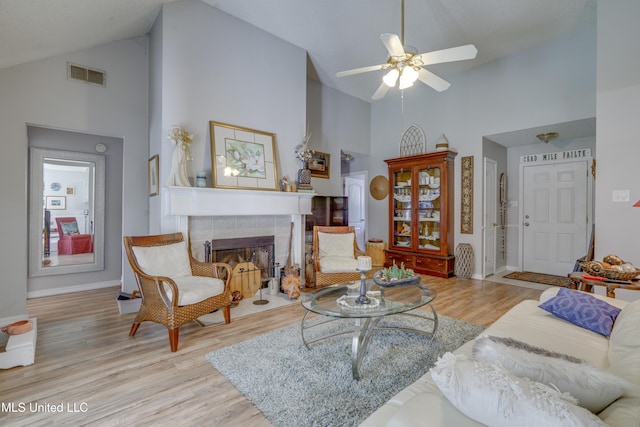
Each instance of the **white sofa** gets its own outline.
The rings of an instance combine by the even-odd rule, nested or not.
[[[636,386],[640,386],[640,300],[631,303],[598,295],[593,296],[622,309],[613,326],[610,338],[588,330],[556,317],[538,306],[556,295],[560,288],[544,290],[539,301],[527,300],[516,305],[479,336],[507,337],[555,352],[577,357],[595,366],[628,380]],[[464,415],[445,397],[432,377],[430,371],[393,397],[362,423],[361,427],[384,427],[452,426],[459,427],[483,425]],[[597,414],[604,423],[615,427],[640,426],[640,393],[634,390],[623,395]],[[474,341],[465,344],[453,353],[471,357]]]

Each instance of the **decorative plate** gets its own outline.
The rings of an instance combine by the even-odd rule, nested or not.
[[[55,182],[51,184],[50,187],[52,191],[59,191],[61,189],[61,185],[59,183]]]
[[[383,280],[383,270],[379,270],[374,274],[373,279],[375,283],[382,287],[397,287],[413,285],[420,283],[421,277],[418,275],[411,277],[389,281]]]

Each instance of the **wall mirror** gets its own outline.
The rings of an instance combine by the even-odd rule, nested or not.
[[[29,230],[29,276],[33,277],[104,270],[104,222],[105,200],[105,161],[104,156],[96,154],[57,150],[31,147],[30,153]]]

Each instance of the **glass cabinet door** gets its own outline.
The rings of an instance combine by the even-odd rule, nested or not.
[[[439,167],[430,167],[428,166],[418,171],[418,207],[417,211],[418,215],[418,249],[423,250],[428,250],[439,251],[441,246],[440,239],[440,219],[441,215],[440,190],[441,171]]]
[[[394,200],[393,205],[393,238],[392,245],[402,247],[412,247],[412,229],[411,224],[412,206],[411,202],[412,198],[412,175],[411,170],[400,170],[393,173],[393,196]]]

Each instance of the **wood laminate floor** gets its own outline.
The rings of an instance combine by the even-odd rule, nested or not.
[[[118,288],[105,289],[33,299],[27,302],[28,315],[38,317],[38,335],[35,365],[0,371],[0,425],[23,426],[53,425],[130,426],[164,425],[177,426],[270,426],[268,420],[204,359],[206,353],[300,321],[304,313],[300,303],[235,320],[231,324],[202,327],[193,322],[181,327],[178,353],[170,353],[167,330],[163,326],[148,322],[142,323],[134,339],[127,336],[135,314],[119,315],[115,298]],[[439,293],[433,305],[439,314],[487,326],[520,301],[539,298],[540,290],[476,280],[442,279],[423,276],[423,281],[433,286]]]

